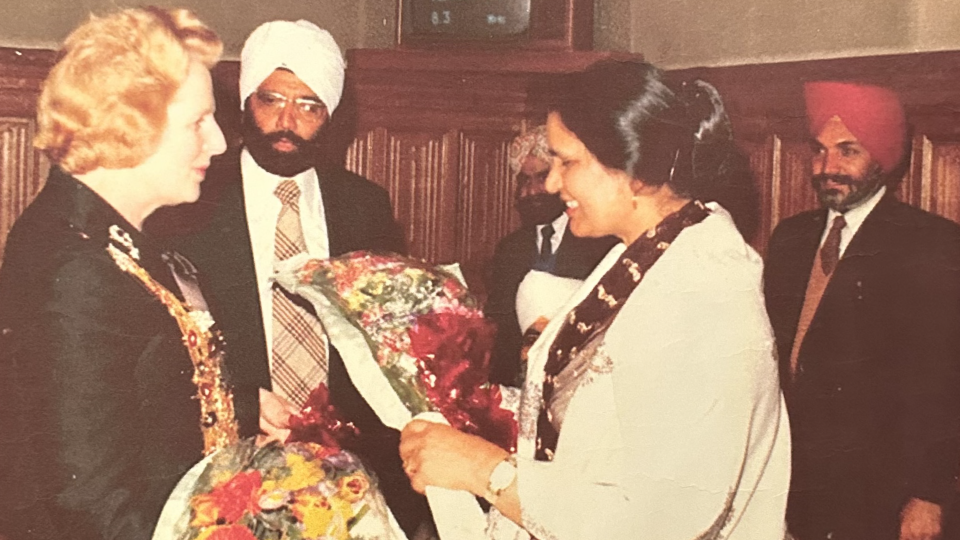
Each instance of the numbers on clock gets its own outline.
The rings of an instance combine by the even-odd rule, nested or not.
[[[448,25],[452,24],[451,13],[449,10],[443,10],[439,11],[431,11],[431,23],[435,26],[444,25]]]

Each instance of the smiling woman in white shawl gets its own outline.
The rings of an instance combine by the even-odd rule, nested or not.
[[[726,114],[716,89],[701,81],[671,87],[653,66],[637,62],[600,62],[574,80],[574,99],[551,111],[546,127],[554,162],[546,186],[565,200],[572,231],[579,236],[615,235],[623,241],[608,254],[533,346],[519,415],[520,438],[513,456],[488,442],[441,425],[413,422],[402,433],[401,454],[415,490],[429,485],[468,490],[492,503],[488,533],[492,538],[585,539],[775,539],[784,537],[784,511],[789,480],[789,430],[773,356],[773,340],[761,293],[761,260],[737,232],[730,214],[712,200],[726,185],[743,179]]]

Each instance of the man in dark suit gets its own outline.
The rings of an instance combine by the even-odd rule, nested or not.
[[[518,287],[530,270],[539,270],[561,277],[583,280],[617,241],[613,237],[595,238],[578,238],[568,230],[564,204],[557,194],[547,194],[544,183],[552,165],[543,125],[515,138],[510,147],[510,166],[517,180],[516,204],[523,226],[500,240],[495,249],[485,313],[497,326],[497,335],[491,360],[491,380],[496,383],[521,387],[525,372],[525,364],[520,357],[526,328],[520,329],[516,306]]]
[[[950,501],[956,482],[960,420],[957,362],[960,355],[960,226],[895,200],[890,185],[905,158],[905,119],[897,96],[885,88],[823,81],[805,86],[809,125],[814,147],[812,182],[823,208],[786,219],[772,233],[764,278],[767,306],[776,337],[793,437],[793,476],[787,512],[788,529],[798,540],[835,540],[934,539],[940,535],[945,502]]]
[[[279,253],[288,244],[322,259],[357,250],[405,252],[402,230],[394,219],[387,191],[367,180],[343,169],[316,165],[319,134],[341,99],[345,66],[338,46],[327,32],[306,21],[273,21],[262,25],[251,34],[242,50],[240,78],[243,148],[228,152],[208,170],[205,190],[221,193],[208,213],[212,214],[208,226],[182,240],[180,247],[194,259],[210,297],[211,308],[227,342],[227,371],[234,389],[237,414],[245,436],[260,430],[284,438],[290,413],[297,411],[312,388],[323,382],[329,386],[330,400],[342,416],[357,425],[361,436],[348,448],[360,454],[378,475],[380,488],[402,527],[410,534],[430,518],[425,499],[411,489],[398,455],[399,433],[384,426],[352,385],[338,352],[327,344],[325,333],[307,302],[280,289],[270,279],[275,261],[287,258]],[[282,201],[281,190],[294,189],[290,202]],[[289,319],[296,321],[291,331],[286,327]]]

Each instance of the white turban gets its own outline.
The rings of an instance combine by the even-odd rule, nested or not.
[[[299,20],[295,22],[278,20],[262,24],[250,34],[242,50],[239,83],[241,108],[247,99],[274,70],[281,68],[291,71],[313,91],[332,114],[339,104],[343,91],[345,64],[340,49],[330,33],[305,20]]]
[[[515,304],[520,327],[524,332],[541,317],[549,320],[558,315],[564,315],[558,312],[580,287],[584,281],[576,279],[561,277],[538,270],[530,270],[519,285]]]

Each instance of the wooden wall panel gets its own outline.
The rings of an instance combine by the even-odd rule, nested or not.
[[[924,159],[921,179],[921,207],[960,223],[960,142],[954,141],[942,141],[932,140],[924,137]]]
[[[457,133],[453,132],[441,134],[414,132],[391,132],[387,136],[385,173],[387,186],[391,193],[397,218],[404,227],[411,254],[433,261],[452,261],[455,255],[451,248],[455,243],[454,227],[437,227],[441,223],[454,224],[456,217],[457,200],[456,181],[458,157]]]
[[[390,192],[398,221],[403,225],[412,255],[436,262],[459,262],[470,284],[483,294],[484,273],[497,240],[517,227],[517,218],[513,209],[514,180],[507,164],[508,145],[516,133],[505,129],[480,131],[451,130],[445,133],[397,130],[380,127],[369,131],[356,138],[345,153],[347,168],[380,184]]]
[[[27,118],[0,118],[0,262],[2,259],[7,235],[15,220],[35,197],[42,186],[47,174],[49,166],[45,157],[31,146],[35,135],[35,121]]]
[[[513,209],[513,198],[515,182],[507,164],[509,144],[516,134],[504,131],[500,132],[466,132],[459,135],[460,161],[456,234],[458,238],[455,260],[459,261],[468,281],[478,294],[482,294],[487,277],[485,272],[497,241],[515,228],[518,220]]]

